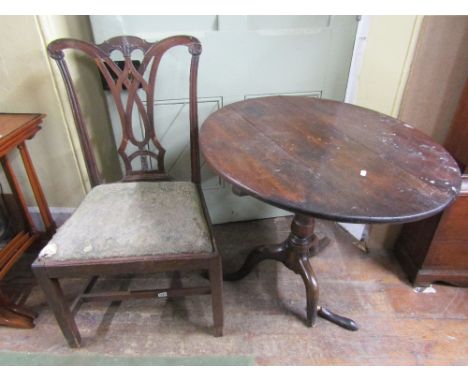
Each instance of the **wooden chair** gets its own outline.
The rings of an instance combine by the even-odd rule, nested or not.
[[[213,235],[210,221],[200,184],[200,167],[198,137],[197,92],[197,71],[201,45],[195,37],[177,35],[152,44],[135,36],[119,36],[97,45],[73,39],[61,39],[51,42],[48,47],[49,54],[57,63],[65,82],[88,171],[93,188],[74,213],[57,232],[40,253],[33,265],[33,270],[63,333],[71,347],[79,347],[81,338],[72,313],[81,302],[95,300],[122,300],[135,297],[142,298],[173,297],[211,293],[215,336],[221,336],[223,327],[222,278],[221,261]],[[154,121],[154,94],[156,74],[162,56],[170,49],[177,46],[186,46],[191,55],[189,96],[190,122],[191,182],[172,181],[164,166],[165,150],[156,137]],[[107,83],[118,111],[122,129],[122,139],[118,151],[126,169],[120,183],[104,184],[99,173],[78,99],[63,52],[68,49],[80,51],[93,60]],[[144,274],[167,271],[179,272],[187,270],[208,271],[211,286],[190,288],[175,288],[102,293],[92,293],[91,290],[99,275]],[[72,308],[66,302],[58,279],[65,277],[91,277],[91,282]],[[143,138],[139,140],[134,133],[132,114],[136,109],[144,126]],[[110,59],[110,53],[120,51],[124,58],[123,69]],[[144,53],[138,69],[130,56],[136,49]],[[138,149],[130,154],[127,151],[129,142]],[[148,149],[151,143],[157,149],[153,152]],[[122,101],[122,92],[126,92],[126,100]],[[142,90],[146,99],[140,97]]]

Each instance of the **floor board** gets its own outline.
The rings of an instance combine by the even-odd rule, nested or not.
[[[6,289],[23,290],[27,305],[40,313],[35,330],[23,330],[0,327],[0,364],[28,364],[28,354],[31,365],[40,362],[41,354],[49,354],[43,362],[85,364],[95,357],[103,363],[144,364],[167,362],[175,364],[336,365],[468,365],[468,289],[434,284],[435,293],[416,293],[392,255],[384,251],[362,252],[353,245],[348,235],[333,223],[319,221],[317,225],[319,232],[331,237],[331,244],[311,261],[320,285],[320,304],[353,319],[361,326],[358,332],[349,332],[319,318],[314,328],[307,328],[302,321],[305,317],[305,292],[301,279],[277,262],[265,261],[241,282],[225,282],[224,294],[225,308],[225,336],[217,339],[211,335],[212,318],[210,296],[197,296],[175,300],[135,300],[118,303],[89,303],[82,306],[76,317],[83,339],[83,348],[76,350],[69,349],[41,292],[34,283],[28,267],[28,258],[21,262],[10,274]],[[289,233],[290,217],[215,226],[215,231],[226,272],[235,270],[242,262],[251,247],[265,243],[274,243],[284,239]],[[170,274],[160,274],[149,277],[125,277],[104,279],[98,282],[96,291],[111,288],[168,286]],[[64,283],[66,294],[70,300],[81,290],[84,280],[72,279]],[[207,281],[197,274],[182,274],[183,283],[189,285],[203,284]]]

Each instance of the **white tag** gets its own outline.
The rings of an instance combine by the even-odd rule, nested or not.
[[[93,248],[92,245],[87,245],[87,246],[83,248],[83,252],[85,253],[89,253],[88,252],[92,251]]]
[[[58,252],[58,247],[56,243],[49,243],[42,249],[38,256],[41,258],[54,255]]]
[[[367,175],[367,171],[365,170],[361,170],[360,172],[360,176],[366,177],[365,176]]]
[[[426,293],[424,294],[432,293],[436,293],[436,289],[431,285],[427,286],[429,287],[415,287],[413,290],[414,292],[419,293]]]
[[[158,297],[167,297],[168,293],[167,295],[167,292],[160,292],[159,294],[158,292]]]

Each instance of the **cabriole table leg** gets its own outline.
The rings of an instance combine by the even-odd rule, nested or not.
[[[228,281],[236,281],[241,279],[250,273],[257,264],[264,260],[273,260],[281,262],[289,269],[300,275],[303,280],[306,291],[307,315],[306,324],[310,327],[314,325],[316,320],[317,315],[346,329],[351,330],[356,330],[359,328],[353,320],[338,315],[325,308],[318,305],[319,293],[319,287],[314,273],[309,261],[310,256],[319,252],[324,246],[324,242],[317,239],[314,232],[315,226],[315,219],[306,215],[296,214],[291,225],[291,232],[289,236],[283,243],[276,245],[265,245],[254,248],[247,258],[243,265],[237,272],[225,275],[224,279]]]

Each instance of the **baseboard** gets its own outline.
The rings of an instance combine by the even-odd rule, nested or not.
[[[457,286],[464,287],[468,287],[468,269],[441,268],[433,268],[427,267],[423,268],[417,273],[414,284],[417,285],[426,286],[431,284],[435,282],[442,282]]]
[[[63,207],[49,207],[52,217],[58,227],[62,225],[73,213],[75,210],[75,208]],[[38,230],[43,231],[44,227],[38,207],[34,206],[35,207],[28,207],[28,210],[30,213],[34,223],[38,229]]]

